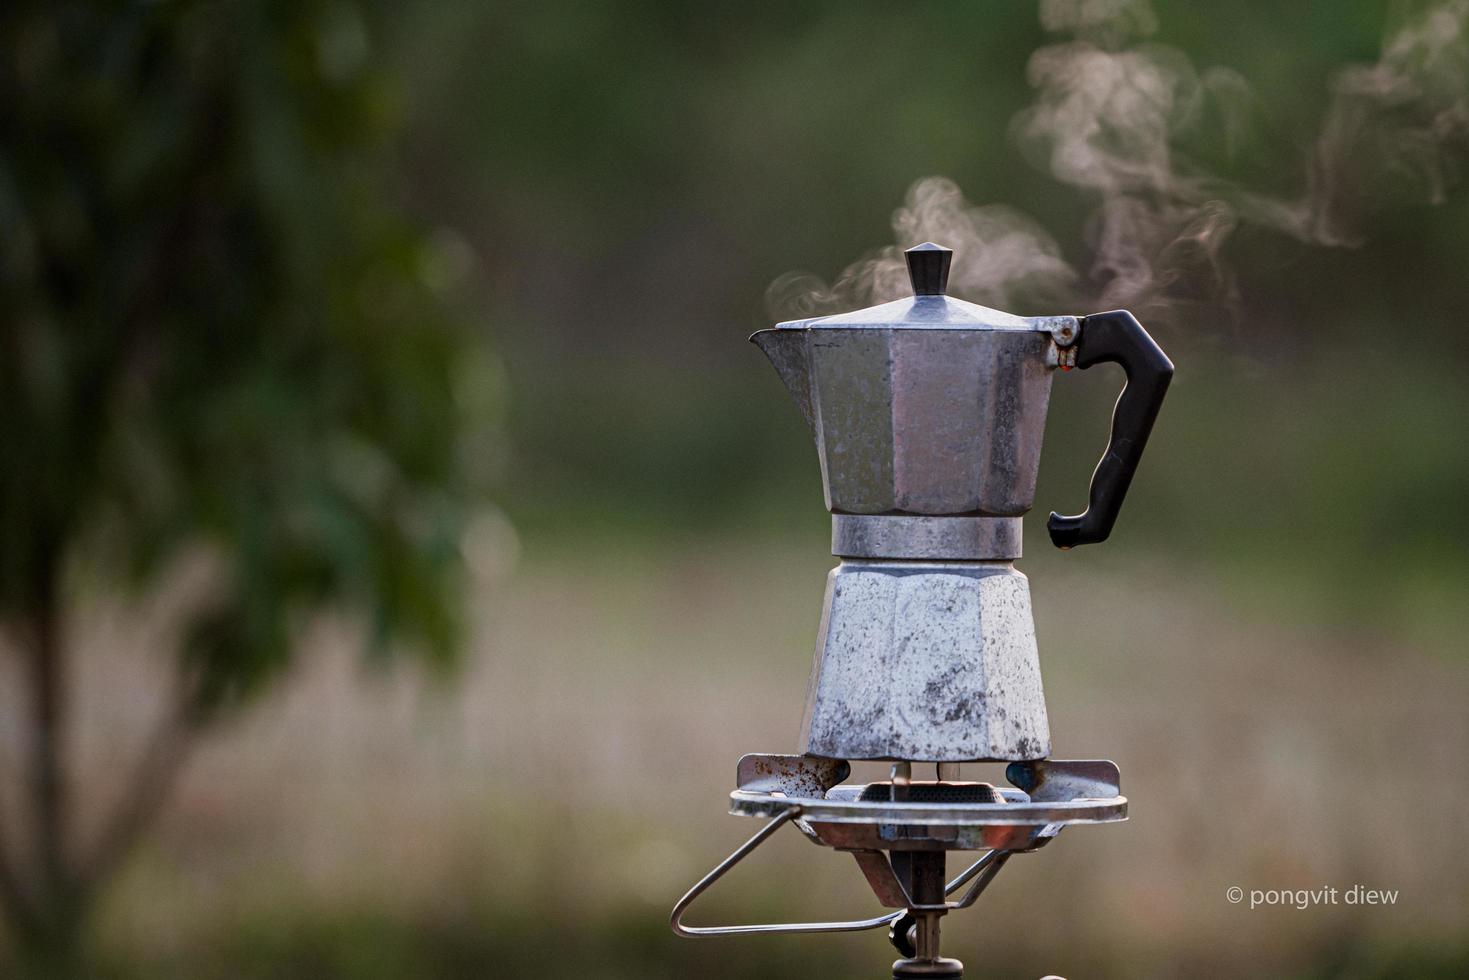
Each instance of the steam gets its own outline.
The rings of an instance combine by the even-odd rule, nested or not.
[[[805,317],[882,303],[912,294],[902,249],[926,241],[938,241],[955,250],[949,283],[949,292],[1000,307],[1023,303],[1028,296],[1051,296],[1069,287],[1077,276],[1061,257],[1059,246],[1037,222],[1017,210],[998,204],[976,207],[968,204],[956,183],[940,176],[918,180],[908,191],[904,205],[894,212],[892,225],[897,245],[884,247],[847,266],[831,285],[808,273],[788,273],[776,279],[767,292],[767,302],[778,316]]]
[[[1041,7],[1043,25],[1052,30],[1071,30],[1079,39],[1038,50],[1031,58],[1026,75],[1037,92],[1036,102],[1013,121],[1012,130],[1024,153],[1062,182],[1091,193],[1100,201],[1087,228],[1094,259],[1089,274],[1101,306],[1142,305],[1161,299],[1178,279],[1203,273],[1217,292],[1231,287],[1217,256],[1236,223],[1236,211],[1221,195],[1217,180],[1190,171],[1174,152],[1175,143],[1198,130],[1205,120],[1223,120],[1228,142],[1236,141],[1244,127],[1241,97],[1248,85],[1234,73],[1218,68],[1199,76],[1181,51],[1150,45],[1111,51],[1102,45],[1119,43],[1133,33],[1150,33],[1157,25],[1147,4],[1122,0],[1048,0]]]
[[[1357,245],[1363,241],[1362,222],[1377,210],[1399,202],[1443,203],[1469,150],[1469,0],[1455,0],[1434,5],[1403,25],[1385,46],[1382,57],[1375,65],[1350,67],[1339,74],[1333,85],[1334,98],[1318,140],[1307,201],[1294,213],[1299,237],[1328,245]]]
[[[1147,0],[1041,0],[1042,26],[1071,38],[1035,51],[1026,71],[1036,99],[1012,121],[1012,134],[1026,158],[1097,202],[1085,232],[1092,259],[1084,278],[1063,260],[1057,243],[1034,219],[1003,205],[972,206],[952,181],[933,176],[916,182],[893,218],[895,242],[848,266],[831,285],[809,274],[787,274],[774,282],[766,296],[778,316],[808,316],[877,303],[908,294],[901,248],[933,239],[956,249],[949,291],[992,306],[1014,306],[1031,300],[1076,301],[1156,312],[1180,301],[1182,292],[1230,298],[1235,285],[1219,253],[1233,231],[1242,223],[1268,228],[1311,245],[1360,246],[1371,218],[1387,206],[1445,200],[1469,151],[1469,0],[1440,0],[1409,18],[1389,37],[1376,64],[1348,66],[1336,75],[1321,129],[1307,151],[1295,192],[1283,194],[1243,187],[1213,172],[1185,149],[1206,147],[1235,160],[1252,144],[1256,128],[1251,87],[1238,73],[1218,67],[1197,71],[1181,50],[1144,41],[1158,26]]]

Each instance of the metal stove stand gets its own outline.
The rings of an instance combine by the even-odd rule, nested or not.
[[[845,761],[805,756],[751,754],[740,759],[736,790],[730,794],[731,814],[765,818],[770,822],[692,887],[673,908],[670,925],[677,935],[692,938],[752,934],[856,932],[888,926],[890,939],[903,957],[893,964],[893,978],[957,978],[963,976],[962,962],[940,955],[940,919],[973,904],[1013,855],[1037,851],[1070,825],[1125,821],[1128,801],[1120,793],[1120,772],[1112,762],[1044,760],[1010,763],[1005,774],[1012,788],[945,778],[932,781],[913,781],[911,763],[896,762],[889,781],[844,786],[851,769]],[[893,912],[858,920],[718,926],[685,926],[682,918],[693,902],[720,878],[789,822],[814,843],[851,853],[879,901]],[[946,880],[947,851],[985,851],[953,880]],[[947,764],[939,764],[941,778],[954,772]]]

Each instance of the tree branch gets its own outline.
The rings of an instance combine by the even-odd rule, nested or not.
[[[35,932],[38,920],[37,910],[32,899],[23,887],[11,859],[4,822],[0,819],[0,907],[17,931],[23,933]]]
[[[39,913],[34,896],[29,893],[23,882],[20,857],[12,856],[12,846],[5,817],[8,812],[4,799],[0,797],[0,911],[18,934],[33,934],[39,925]],[[24,630],[14,628],[14,624],[0,623],[0,641],[4,641],[4,653],[20,656],[25,645]],[[25,778],[17,772],[12,772],[13,758],[6,746],[0,758],[0,789],[9,784],[12,774],[18,775],[18,782]]]
[[[66,709],[65,674],[54,561],[43,561],[37,564],[32,642],[26,652],[29,661],[31,694],[33,699],[31,766],[33,819],[43,887],[48,896],[55,898],[65,891],[68,874],[66,855],[67,817],[65,775],[62,755]]]
[[[79,864],[77,879],[82,893],[89,895],[114,872],[158,814],[192,752],[197,736],[206,726],[211,716],[201,712],[187,692],[181,691],[175,702],[160,717],[146,744],[119,803],[106,822],[89,856]]]

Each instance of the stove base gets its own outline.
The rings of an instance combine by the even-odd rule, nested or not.
[[[1013,855],[1037,852],[1067,826],[1125,821],[1129,802],[1120,793],[1120,775],[1114,763],[1104,760],[1012,762],[1004,774],[1014,788],[960,780],[958,771],[938,769],[939,780],[912,780],[911,761],[895,762],[890,780],[861,784],[843,784],[850,773],[848,762],[820,757],[752,753],[740,759],[730,813],[765,818],[767,824],[695,884],[673,907],[669,924],[676,935],[691,938],[752,934],[838,933],[888,927],[891,944],[905,957],[892,964],[893,980],[957,980],[964,975],[961,961],[940,956],[940,922],[947,914],[971,907]],[[684,913],[699,896],[788,822],[813,842],[852,854],[876,897],[890,911],[867,919],[693,927],[683,923]],[[948,851],[987,851],[952,880],[945,880]],[[961,899],[949,898],[967,886]]]
[[[913,980],[918,977],[927,980],[961,980],[963,973],[963,963],[955,958],[942,958],[921,960],[915,959],[904,959],[893,962],[893,980]]]

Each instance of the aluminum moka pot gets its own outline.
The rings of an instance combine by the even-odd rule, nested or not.
[[[1112,529],[1172,376],[1173,364],[1129,312],[1023,318],[946,296],[951,250],[928,242],[905,252],[914,296],[850,313],[781,323],[750,338],[767,354],[810,425],[817,445],[827,505],[833,516],[833,553],[843,560],[829,578],[803,730],[803,753],[836,758],[944,761],[1035,760],[1051,754],[1027,580],[1011,563],[1021,555],[1021,517],[1032,507],[1053,371],[1115,361],[1128,377],[1113,417],[1111,440],[1091,480],[1088,508],[1076,517],[1051,513],[1047,531],[1058,548],[1104,541]]]

